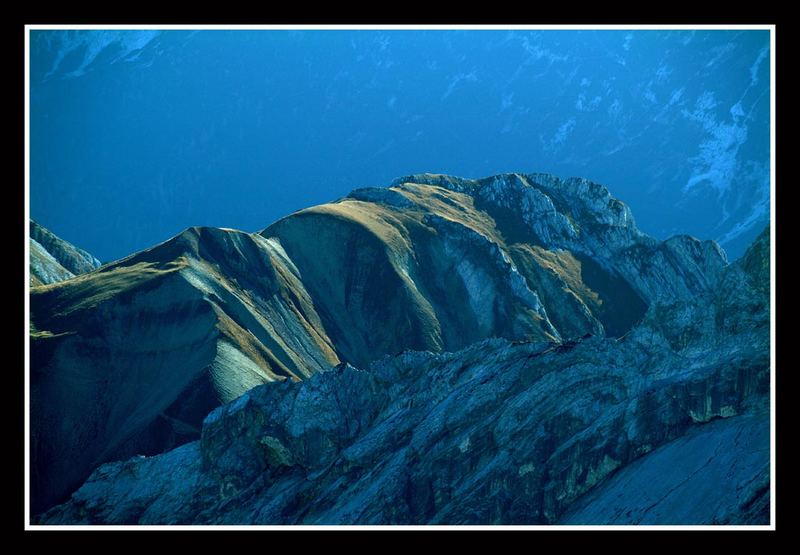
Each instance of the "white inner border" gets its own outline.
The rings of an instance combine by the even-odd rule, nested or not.
[[[25,341],[25,504],[25,530],[275,530],[537,530],[719,530],[775,530],[776,489],[775,442],[776,414],[775,410],[776,330],[775,249],[776,242],[775,125],[776,119],[775,90],[776,30],[774,25],[749,24],[744,25],[390,25],[151,25],[25,25],[25,219],[24,223],[25,243],[25,335],[30,333],[30,272],[29,268],[30,170],[30,30],[329,30],[607,30],[770,30],[770,224],[771,246],[770,269],[770,306],[771,312],[770,375],[771,424],[770,525],[743,526],[739,525],[720,526],[698,525],[677,526],[671,525],[583,525],[469,525],[455,526],[433,525],[201,525],[31,525],[29,492],[30,478],[30,341]]]

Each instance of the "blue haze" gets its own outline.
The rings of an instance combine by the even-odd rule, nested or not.
[[[678,232],[718,240],[735,259],[769,220],[769,33],[763,31],[95,31],[33,31],[31,39],[31,216],[59,235],[108,262],[159,242],[194,224],[256,230],[297,209],[339,198],[355,187],[386,185],[396,176],[428,171],[476,178],[502,172],[549,172],[563,177],[582,176],[602,183],[631,207],[641,229],[663,239]]]

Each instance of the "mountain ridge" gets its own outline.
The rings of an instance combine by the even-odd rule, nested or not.
[[[647,318],[622,339],[588,336],[565,344],[487,339],[454,353],[408,352],[376,361],[363,371],[344,363],[300,383],[283,382],[256,387],[230,404],[217,408],[205,419],[200,440],[156,457],[140,457],[99,467],[70,500],[41,516],[38,523],[193,524],[538,524],[557,523],[600,524],[760,524],[769,523],[769,312],[752,297],[769,276],[760,270],[769,259],[768,241],[758,240],[747,253],[748,261],[728,266],[722,279],[749,278],[740,294],[711,296],[706,304],[679,305],[710,325],[668,349],[664,325],[681,337],[693,319]],[[734,326],[716,314],[752,313]]]
[[[627,207],[601,186],[581,179],[560,180],[551,176],[510,174],[475,181],[426,174],[403,178],[387,189],[358,189],[338,201],[298,211],[253,234],[213,228],[190,228],[161,244],[44,291],[32,291],[32,410],[33,508],[38,513],[76,488],[98,464],[138,453],[155,454],[197,437],[203,417],[217,405],[231,402],[255,386],[277,380],[301,381],[344,361],[363,368],[376,359],[409,350],[454,352],[492,336],[560,345],[588,334],[624,338],[636,327],[651,326],[664,348],[684,350],[692,346],[656,328],[666,317],[655,312],[686,311],[697,298],[712,298],[717,285],[726,279],[735,284],[740,280],[717,245],[681,236],[661,243],[639,232]],[[54,432],[52,422],[73,423],[68,431]]]

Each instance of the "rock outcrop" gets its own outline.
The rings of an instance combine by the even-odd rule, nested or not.
[[[45,285],[65,280],[80,274],[89,272],[101,266],[101,262],[87,252],[65,241],[34,221],[30,219],[30,261],[30,286],[36,286]]]
[[[768,524],[770,519],[770,459],[769,455],[770,429],[769,412],[763,411],[715,421],[695,428],[622,469],[605,483],[591,491],[573,505],[559,520],[558,524],[613,524],[618,525],[641,524],[659,525],[716,524]]]
[[[639,232],[627,207],[598,185],[583,180],[512,174],[475,181],[428,174],[403,178],[387,189],[359,189],[340,201],[298,211],[255,235],[226,229],[192,228],[162,244],[88,274],[32,293],[32,507],[35,514],[66,498],[102,462],[152,454],[203,437],[165,455],[102,466],[67,504],[47,514],[44,521],[150,522],[554,522],[572,502],[620,466],[681,435],[692,423],[751,410],[768,382],[768,316],[765,312],[762,254],[730,266],[716,244],[682,236],[660,242]],[[165,470],[164,464],[177,464],[187,475],[153,478],[151,490],[135,477]],[[522,501],[488,500],[523,477]],[[580,432],[587,439],[558,456],[554,454]],[[167,500],[182,499],[183,491],[195,500],[178,509]],[[648,397],[669,404],[656,417]],[[567,460],[581,465],[568,480]],[[259,505],[262,494],[274,501],[269,507]],[[251,506],[239,496],[254,495]]]

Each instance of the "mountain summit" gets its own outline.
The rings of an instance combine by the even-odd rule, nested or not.
[[[601,186],[583,179],[562,180],[545,174],[507,174],[476,180],[424,173],[400,178],[387,188],[357,189],[341,200],[296,212],[253,234],[227,229],[191,228],[157,246],[31,294],[31,483],[34,514],[66,500],[99,464],[140,454],[153,455],[192,442],[163,456],[101,466],[67,504],[46,514],[42,522],[552,522],[568,513],[595,515],[604,498],[586,503],[582,514],[571,504],[617,469],[712,419],[744,414],[754,438],[761,437],[769,367],[768,240],[759,242],[733,266],[716,243],[681,235],[661,242],[638,231],[630,210]],[[730,500],[712,518],[760,520],[765,497],[762,487],[749,496],[750,512]],[[740,479],[765,480],[758,457],[752,465],[738,469]],[[169,499],[200,500],[179,508]],[[233,496],[241,499],[235,510],[223,501]],[[179,479],[167,467],[185,470]]]

